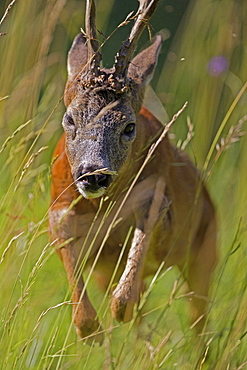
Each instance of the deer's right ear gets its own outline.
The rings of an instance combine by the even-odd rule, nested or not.
[[[74,40],[70,50],[68,54],[68,61],[67,66],[68,72],[68,76],[70,80],[74,78],[81,72],[83,68],[86,64],[88,60],[88,49],[86,45],[86,39],[83,35],[82,33],[76,36]]]

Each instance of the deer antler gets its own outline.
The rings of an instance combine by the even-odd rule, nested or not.
[[[102,56],[100,52],[99,51],[99,44],[97,38],[96,25],[95,4],[94,0],[87,0],[86,5],[85,25],[86,29],[86,33],[88,48],[88,59],[89,61],[88,68],[90,68],[94,76],[99,76],[100,63],[102,58]]]
[[[159,0],[139,0],[140,3],[139,8],[136,14],[136,20],[134,25],[129,36],[123,44],[115,58],[115,70],[113,74],[113,78],[115,81],[115,86],[117,90],[122,90],[123,86],[126,82],[126,77],[129,63],[131,59],[135,49],[140,36],[141,36],[142,32],[146,25],[156,8]]]

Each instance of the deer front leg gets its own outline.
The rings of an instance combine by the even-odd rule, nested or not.
[[[82,339],[90,336],[87,340],[87,342],[100,342],[104,339],[102,334],[96,333],[100,330],[100,326],[96,318],[96,313],[87,295],[80,269],[80,260],[82,261],[85,256],[86,248],[82,249],[83,244],[85,239],[82,235],[87,235],[87,231],[93,216],[89,214],[81,215],[77,215],[74,210],[69,210],[69,206],[64,205],[63,207],[58,207],[50,210],[49,215],[49,228],[52,240],[55,240],[58,247],[56,250],[62,261],[67,274],[68,281],[72,292],[73,314],[73,320],[78,334]],[[74,241],[67,242],[71,239]]]
[[[150,242],[151,234],[155,224],[158,219],[160,210],[164,200],[165,182],[163,178],[159,178],[154,189],[153,196],[150,208],[146,211],[149,211],[145,220],[141,211],[139,214],[140,219],[137,222],[140,226],[135,229],[134,236],[128,256],[127,263],[124,271],[116,288],[113,293],[112,297],[111,308],[113,317],[118,321],[128,322],[132,319],[134,306],[138,301],[142,286],[143,272],[145,264],[145,259]]]
[[[145,243],[146,236],[144,232],[138,228],[135,228],[134,236],[129,254],[128,259],[125,270],[120,279],[119,283],[117,287],[114,291],[112,297],[111,308],[113,317],[118,321],[128,322],[132,319],[134,306],[138,301],[142,283],[142,271],[147,247],[147,243]]]
[[[82,276],[77,276],[77,267],[78,262],[76,257],[73,252],[73,245],[69,245],[59,249],[58,252],[59,253],[65,268],[72,293],[73,313],[73,320],[78,334],[80,338],[86,338],[88,343],[93,343],[94,341],[102,343],[103,339],[103,333],[98,333],[101,329],[100,325],[96,319],[96,312],[91,303],[87,295],[84,284]]]

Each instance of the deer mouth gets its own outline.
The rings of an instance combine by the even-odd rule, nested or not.
[[[76,180],[76,185],[79,191],[83,196],[84,197],[88,199],[92,198],[96,198],[102,196],[110,185],[112,183],[113,179],[112,175],[103,173],[96,173],[94,174],[87,174],[80,177]]]

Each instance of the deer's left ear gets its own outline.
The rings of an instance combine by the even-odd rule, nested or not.
[[[140,87],[145,88],[151,80],[153,76],[154,70],[157,63],[159,53],[162,43],[162,35],[157,35],[152,45],[145,49],[136,56],[131,62],[128,69],[128,76],[136,81]]]

